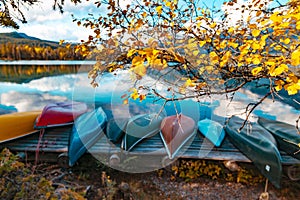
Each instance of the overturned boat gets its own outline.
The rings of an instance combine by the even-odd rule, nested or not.
[[[42,112],[37,118],[34,127],[37,129],[52,127],[68,125],[72,124],[77,117],[86,112],[87,112],[87,106],[85,103],[81,102],[68,101],[66,102],[62,102],[52,103],[45,106]]]
[[[280,183],[282,171],[281,156],[278,149],[276,145],[276,141],[272,135],[266,130],[258,124],[250,122],[244,126],[241,130],[239,129],[243,126],[244,120],[238,117],[234,116],[229,121],[225,129],[232,143],[244,154],[248,157],[265,177],[269,179],[272,184],[278,188],[280,188]]]
[[[73,166],[80,157],[93,145],[104,135],[104,133],[106,126],[107,122],[107,118],[105,113],[101,107],[98,108],[94,110],[94,111],[83,114],[76,119],[73,126],[71,135],[70,136],[68,152],[69,162],[69,166]]]
[[[278,144],[279,149],[283,150],[284,151],[288,154],[300,160],[300,135],[296,127],[292,125],[286,123],[260,117],[258,120],[258,123],[272,134],[275,138]]]
[[[183,148],[187,143],[189,141],[195,136],[196,132],[195,121],[191,118],[182,114],[178,114],[180,115],[167,116],[169,117],[164,118],[161,124],[161,129],[160,134],[167,152],[169,159],[174,159],[178,153],[179,151],[184,150]]]
[[[160,129],[160,125],[162,120],[161,116],[155,113],[150,113],[152,114],[143,114],[135,116],[129,120],[127,124],[125,134],[122,143],[122,148],[127,151],[129,151],[140,142],[145,139],[153,136],[158,133],[159,133]]]
[[[37,117],[37,116],[41,114],[41,111],[31,111],[29,112],[19,112],[1,115],[0,116],[0,143],[5,142],[22,137],[38,132],[38,131],[34,129],[34,123]]]

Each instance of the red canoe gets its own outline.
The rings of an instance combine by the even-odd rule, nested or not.
[[[34,126],[36,129],[52,127],[67,125],[72,124],[75,119],[82,114],[86,112],[88,108],[86,104],[81,102],[68,101],[66,102],[52,103],[45,106],[41,114],[37,118]]]
[[[177,115],[171,116],[164,118],[161,124],[161,130],[160,134],[167,151],[168,155],[170,159],[173,159],[176,155],[187,143],[196,133],[195,122],[192,118],[186,116],[181,114]]]

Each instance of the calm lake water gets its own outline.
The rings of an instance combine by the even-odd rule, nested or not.
[[[154,97],[148,97],[144,102],[130,100],[128,105],[124,105],[122,95],[129,94],[128,90],[133,86],[134,82],[130,79],[130,75],[126,71],[115,76],[108,73],[99,80],[99,87],[95,88],[91,87],[87,74],[94,63],[93,61],[13,61],[15,62],[0,61],[0,114],[25,111],[40,110],[46,105],[50,103],[70,100],[86,102],[92,110],[96,106],[101,106],[107,111],[109,116],[116,116],[121,117],[126,116],[130,116],[141,113],[159,112],[163,102]],[[257,101],[260,96],[258,92],[247,89],[243,89],[235,95],[234,101],[229,104],[229,100],[224,96],[206,97],[200,100],[200,103],[190,100],[174,103],[167,104],[163,111],[167,116],[177,112],[181,112],[192,117],[196,120],[207,117],[216,116],[227,116],[241,113],[248,103]],[[282,101],[274,101],[267,99],[254,113],[255,115],[266,116],[275,119],[293,124],[300,114],[298,104],[293,101],[291,97],[287,97]],[[300,101],[299,95],[292,97]]]

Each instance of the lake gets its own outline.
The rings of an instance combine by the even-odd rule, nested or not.
[[[148,96],[142,103],[138,100],[129,100],[128,104],[123,104],[124,99],[122,95],[132,93],[128,90],[136,83],[132,81],[128,72],[121,72],[116,75],[106,74],[99,80],[99,87],[93,88],[90,84],[87,74],[94,63],[93,61],[17,61],[10,62],[6,61],[0,61],[0,114],[25,111],[40,110],[46,105],[50,103],[70,100],[86,102],[91,109],[100,106],[104,108],[109,116],[126,117],[142,113],[159,112],[162,108],[163,102],[154,96]],[[248,103],[258,101],[261,94],[255,90],[246,88],[236,93],[234,100],[231,103],[225,96],[204,97],[200,99],[200,103],[193,100],[188,100],[174,103],[170,102],[164,107],[163,112],[166,115],[176,114],[176,112],[181,112],[192,117],[196,120],[207,117],[224,116],[229,116],[233,114],[240,114]],[[300,114],[298,104],[293,101],[291,97],[285,97],[285,100],[273,102],[273,99],[268,99],[256,109],[253,116],[264,116],[293,124]],[[164,92],[163,85],[159,85],[160,90]],[[297,95],[295,99],[299,99],[299,95]]]

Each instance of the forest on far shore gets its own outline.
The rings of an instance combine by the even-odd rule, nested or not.
[[[11,33],[0,33],[0,60],[83,60],[86,56],[78,48],[76,51],[76,44],[68,44],[51,41],[43,40],[29,36],[23,33],[13,32]]]

